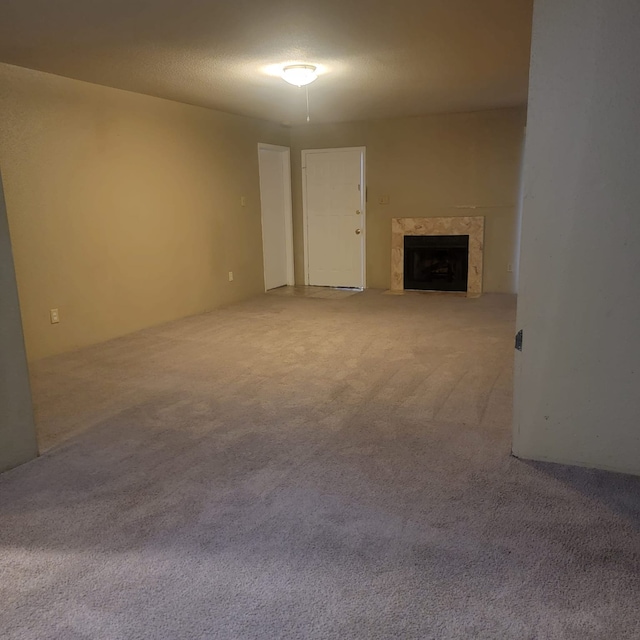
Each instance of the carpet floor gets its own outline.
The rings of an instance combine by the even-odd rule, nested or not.
[[[640,478],[524,461],[509,457],[515,300],[510,296],[486,295],[479,299],[417,294],[395,296],[369,291],[342,297],[267,294],[238,305],[165,325],[34,364],[32,378],[42,457],[0,476],[0,636],[7,640],[196,640],[554,639],[640,639]]]

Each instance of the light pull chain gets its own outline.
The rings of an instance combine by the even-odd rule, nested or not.
[[[309,96],[308,85],[305,86],[306,97],[306,101],[307,115],[306,120],[308,124],[310,121],[310,117],[309,100]]]

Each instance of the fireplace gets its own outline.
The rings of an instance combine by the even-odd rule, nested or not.
[[[391,222],[391,291],[399,293],[407,289],[450,291],[466,291],[467,296],[476,297],[482,294],[484,234],[484,216],[452,216],[448,217],[416,218],[393,218]],[[405,238],[409,246],[407,252],[412,258],[405,256]],[[466,247],[466,264],[463,260]]]
[[[466,292],[468,280],[468,261],[469,235],[452,235],[420,236],[404,235],[404,290],[453,291]]]

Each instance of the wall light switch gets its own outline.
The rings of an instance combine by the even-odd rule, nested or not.
[[[228,274],[228,278],[229,282],[232,282],[234,280],[234,276],[232,271],[229,271]]]
[[[513,266],[510,262],[507,266],[507,272],[511,273],[512,271],[513,273]]]
[[[59,311],[56,307],[56,309],[51,309],[50,312],[50,320],[51,324],[54,324],[59,323]]]
[[[241,196],[240,201],[241,206],[244,207],[246,206],[247,202],[246,196],[242,195],[244,196]]]
[[[388,195],[381,195],[378,200],[378,203],[381,205],[388,205],[390,202],[390,196]]]

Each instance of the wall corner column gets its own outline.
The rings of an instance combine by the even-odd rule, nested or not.
[[[0,472],[13,468],[36,457],[38,452],[30,386],[13,258],[1,174],[0,176]]]

